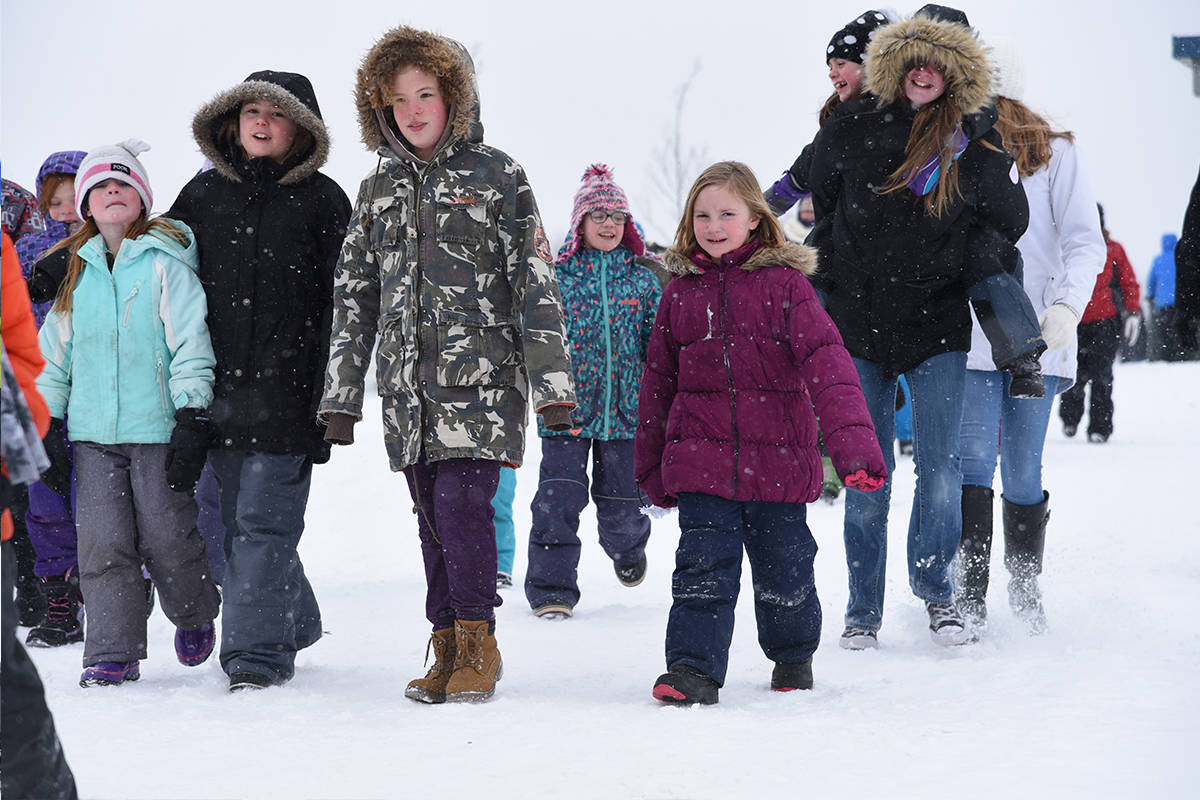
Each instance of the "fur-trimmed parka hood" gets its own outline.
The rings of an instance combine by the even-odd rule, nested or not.
[[[390,84],[397,72],[408,66],[415,66],[437,77],[449,105],[447,129],[436,148],[439,152],[452,142],[482,142],[483,130],[479,118],[479,96],[473,62],[466,48],[452,39],[407,26],[399,26],[385,33],[369,50],[358,69],[355,96],[362,142],[372,151],[390,149],[406,159],[420,161],[395,125],[389,100]]]
[[[807,276],[814,274],[817,267],[817,252],[814,248],[804,245],[788,243],[776,248],[760,247],[747,258],[740,266],[743,271],[752,272],[768,266],[785,266],[796,270]],[[703,274],[704,270],[687,255],[673,247],[664,252],[662,262],[671,273],[680,275],[695,274]]]
[[[879,99],[881,106],[907,101],[902,82],[913,65],[935,63],[944,67],[947,93],[965,116],[975,113],[992,103],[992,76],[987,51],[972,29],[963,22],[952,21],[946,16],[937,17],[919,12],[916,16],[890,24],[877,30],[868,45],[865,62],[865,89]]]
[[[198,110],[193,119],[193,135],[202,153],[221,175],[235,182],[243,181],[234,154],[223,150],[218,140],[218,132],[229,117],[238,115],[244,102],[256,100],[269,100],[285,111],[297,125],[312,135],[314,143],[311,149],[284,166],[288,169],[277,182],[284,185],[295,183],[310,176],[322,167],[328,158],[331,143],[311,82],[302,74],[265,70],[252,73],[241,83],[221,93]]]

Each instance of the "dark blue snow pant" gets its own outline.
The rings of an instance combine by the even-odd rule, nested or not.
[[[532,522],[529,540],[525,592],[532,608],[552,603],[575,607],[580,597],[577,575],[581,546],[577,533],[581,513],[587,505],[589,496],[587,469],[589,450],[592,464],[591,498],[595,501],[600,545],[619,568],[637,563],[643,556],[650,532],[650,519],[640,512],[641,504],[634,474],[634,443],[633,439],[605,440],[583,438],[547,437],[542,439],[542,456],[538,488],[531,506]]]
[[[811,657],[819,645],[822,615],[814,580],[814,562],[817,546],[806,523],[806,504],[756,501],[734,501],[703,493],[680,493],[678,507],[681,532],[672,582],[673,603],[669,616],[666,635],[666,661],[668,670],[690,665],[723,686],[725,680],[740,582],[744,547],[752,571],[759,644],[770,661],[781,663],[800,663]]]

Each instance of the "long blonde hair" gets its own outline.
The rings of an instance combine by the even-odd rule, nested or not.
[[[757,238],[762,246],[773,248],[782,247],[786,242],[781,226],[765,201],[758,181],[750,167],[741,162],[723,161],[714,164],[705,169],[695,181],[688,194],[684,212],[675,236],[674,249],[687,257],[700,248],[693,224],[693,217],[698,196],[703,189],[715,185],[725,186],[740,200],[748,206],[751,216],[758,218],[759,224],[750,234],[750,239]]]
[[[1063,138],[1073,143],[1075,138],[1072,131],[1054,130],[1046,119],[1029,108],[1021,101],[998,95],[995,100],[998,115],[998,119],[994,126],[1001,135],[1004,147],[1015,160],[1021,177],[1028,177],[1049,163],[1052,155],[1051,141],[1056,138]]]
[[[64,248],[70,251],[67,272],[57,291],[52,307],[53,311],[68,314],[72,312],[73,294],[86,263],[78,253],[84,244],[100,233],[93,216],[89,216],[77,231],[46,252],[53,252]],[[129,224],[123,235],[124,239],[133,240],[147,234],[152,234],[166,242],[178,244],[180,248],[188,247],[190,240],[184,232],[163,217],[148,219],[144,208],[138,218]]]

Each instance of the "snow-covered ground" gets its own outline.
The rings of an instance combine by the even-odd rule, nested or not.
[[[231,696],[216,660],[191,670],[174,661],[171,624],[156,610],[142,681],[116,688],[79,689],[81,646],[34,652],[69,760],[84,798],[388,798],[425,796],[498,798],[1023,797],[1194,797],[1193,763],[1200,718],[1196,666],[1200,659],[1200,525],[1196,523],[1194,469],[1200,446],[1200,364],[1117,364],[1115,436],[1103,447],[1063,437],[1056,416],[1051,423],[1044,477],[1052,502],[1043,584],[1051,629],[1039,638],[1026,635],[1007,610],[999,546],[994,554],[989,636],[977,646],[943,650],[930,642],[923,608],[907,589],[903,546],[913,478],[909,459],[900,459],[893,502],[886,612],[878,651],[850,653],[836,647],[846,595],[840,506],[812,505],[808,519],[820,545],[816,575],[825,616],[824,640],[814,659],[815,690],[777,694],[768,689],[771,666],[757,646],[747,578],[720,705],[688,709],[662,707],[649,696],[652,682],[661,671],[677,518],[655,521],[646,582],[632,590],[619,585],[597,543],[592,514],[583,523],[582,600],[572,621],[549,622],[532,617],[519,589],[508,590],[497,616],[506,675],[488,704],[427,706],[403,699],[404,683],[421,673],[428,628],[423,616],[423,578],[410,500],[401,478],[386,469],[376,405],[358,430],[358,443],[316,470],[302,555],[321,604],[328,636],[298,657],[296,678],[285,687]],[[518,581],[540,449],[535,442],[518,480]]]

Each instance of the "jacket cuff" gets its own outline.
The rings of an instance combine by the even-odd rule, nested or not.
[[[344,445],[352,444],[354,440],[353,429],[357,421],[353,416],[343,413],[332,413],[327,416],[327,427],[323,439],[331,444]]]

